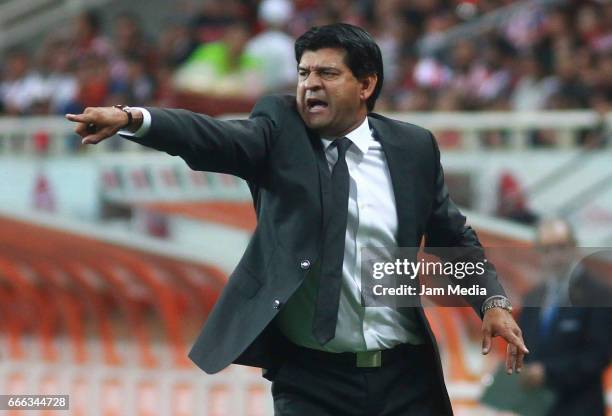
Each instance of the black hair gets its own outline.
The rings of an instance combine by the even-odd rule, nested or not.
[[[298,38],[295,43],[295,54],[298,65],[305,50],[314,51],[325,48],[337,48],[342,49],[346,52],[345,63],[357,79],[362,79],[369,75],[376,74],[378,79],[373,92],[366,102],[368,111],[372,111],[383,85],[383,65],[381,51],[371,35],[360,27],[344,23],[337,23],[323,26],[313,27]]]

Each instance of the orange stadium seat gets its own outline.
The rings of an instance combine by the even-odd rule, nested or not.
[[[190,416],[195,414],[195,398],[194,387],[188,383],[179,383],[173,386],[172,401],[172,416]]]
[[[16,363],[35,358],[51,363],[68,354],[71,363],[79,365],[93,360],[111,368],[130,364],[152,370],[167,364],[176,369],[194,368],[185,354],[199,324],[208,314],[225,282],[226,276],[213,265],[203,265],[147,253],[60,231],[6,219],[0,218],[0,244],[3,248],[0,258],[0,313],[9,318],[0,323],[0,330],[5,334],[7,357]],[[483,372],[491,371],[494,364],[500,361],[505,349],[501,341],[496,341],[494,352],[481,369],[474,369],[468,364],[466,352],[480,342],[480,324],[469,308],[426,307],[426,313],[439,342],[449,386],[479,386]],[[104,415],[113,416],[125,413],[126,380],[111,373],[92,379],[78,372],[69,377],[72,415],[86,415],[91,404],[82,398],[97,391],[101,394],[98,402]],[[194,413],[203,405],[210,415],[226,415],[233,405],[234,386],[219,381],[205,388],[186,380],[176,380],[167,387],[172,391],[171,413],[180,416]],[[167,215],[183,215],[249,231],[253,229],[255,220],[250,203],[209,202],[176,204],[156,203],[146,206]],[[511,256],[494,260],[510,292],[520,294],[529,289],[526,265]],[[160,385],[154,380],[141,379],[131,390],[138,396],[136,414],[149,416],[159,409]],[[53,389],[60,382],[47,374],[36,380],[30,380],[28,375],[17,369],[5,378],[4,391],[22,392],[34,384],[42,391]],[[261,384],[240,384],[247,414],[257,416],[269,394]],[[479,232],[486,247],[529,247],[526,243],[506,239],[484,232]],[[477,396],[462,393],[453,401],[464,411],[478,407]],[[159,339],[169,350],[168,361],[161,357],[154,346]],[[71,350],[61,351],[58,335],[66,335]],[[612,369],[605,375],[608,392],[612,387]],[[94,336],[101,354],[97,355],[89,341]],[[135,349],[126,349],[123,344],[126,339]],[[31,334],[36,343],[25,343]],[[231,375],[230,368],[221,374]],[[254,371],[254,381],[260,376]]]
[[[126,402],[125,391],[124,387],[120,380],[111,378],[112,379],[107,379],[103,382],[101,398],[101,410],[103,416],[119,416],[124,414],[125,410],[124,403]]]

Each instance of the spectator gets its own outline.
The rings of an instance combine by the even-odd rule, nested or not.
[[[597,60],[597,68],[596,79],[593,88],[601,97],[601,98],[612,104],[612,77],[609,75],[612,74],[612,54],[601,54]]]
[[[514,175],[509,172],[503,172],[500,177],[498,187],[498,199],[497,216],[526,224],[532,224],[537,221],[537,217],[529,207],[526,194],[520,183]],[[491,140],[496,140],[492,138]]]
[[[417,85],[423,88],[430,88],[433,90],[441,89],[450,83],[452,78],[452,73],[451,69],[434,58],[430,57],[427,57],[420,60],[417,64],[414,70],[414,77]]]
[[[521,375],[523,383],[530,389],[546,387],[554,392],[555,400],[547,415],[562,416],[568,415],[605,416],[602,375],[610,361],[611,347],[609,330],[611,323],[607,309],[610,305],[610,292],[604,284],[599,282],[583,263],[578,263],[576,241],[570,225],[564,221],[555,219],[542,222],[537,228],[537,245],[542,253],[543,273],[546,280],[527,295],[519,321],[525,340],[531,351],[525,358],[525,367]]]
[[[159,40],[159,62],[164,68],[175,69],[184,63],[195,50],[198,46],[194,33],[189,27],[188,23],[183,19],[176,18],[169,21],[161,33]]]
[[[205,43],[216,42],[222,40],[228,28],[237,22],[244,21],[247,16],[239,1],[233,0],[204,0],[202,4],[201,10],[194,20],[193,25],[196,31],[196,38],[198,42]]]
[[[245,47],[250,34],[248,26],[241,22],[237,22],[228,27],[221,40],[198,47],[179,70],[176,79],[177,86],[182,89],[223,96],[256,96],[262,92],[263,88],[261,69],[261,62],[246,52]]]
[[[451,60],[451,64],[453,68],[453,72],[450,84],[451,89],[456,92],[457,95],[461,101],[463,107],[467,107],[468,97],[472,88],[471,74],[473,69],[477,62],[476,48],[473,42],[466,40],[459,40],[455,45],[452,51]]]
[[[472,97],[477,103],[479,107],[492,103],[501,97],[505,95],[510,85],[511,77],[509,69],[504,60],[504,53],[501,46],[496,44],[491,44],[485,47],[484,51],[483,62],[473,68],[470,79],[473,87],[473,93]]]
[[[596,8],[590,5],[585,5],[585,7],[580,8],[577,15],[576,28],[577,35],[580,40],[580,43],[594,50],[594,48],[601,36],[605,34],[604,26],[602,28],[602,18],[597,12]]]
[[[402,33],[405,23],[401,15],[397,13],[397,2],[394,0],[384,0],[374,2],[372,9],[372,20],[369,24],[371,28],[371,32],[375,38],[381,50],[385,72],[385,81],[387,84],[386,90],[388,91],[396,85],[397,81],[401,76],[400,72],[401,68],[398,63],[402,49]]]
[[[46,99],[47,93],[41,78],[34,70],[31,64],[31,59],[25,51],[17,49],[8,53],[6,61],[0,82],[0,101],[6,113],[12,115],[25,115],[29,113],[33,105],[38,101]]]
[[[418,56],[412,48],[405,48],[400,55],[399,67],[403,70],[398,74],[400,75],[396,80],[394,86],[393,84],[389,87],[387,96],[390,96],[391,102],[389,102],[388,107],[396,108],[405,107],[399,103],[405,103],[408,98],[418,87],[414,76],[415,70],[418,60]],[[378,102],[385,102],[385,95],[381,93],[382,99]]]
[[[591,41],[591,46],[593,50],[599,53],[610,53],[612,50],[612,3],[608,2],[602,5],[603,10],[597,11],[597,14],[602,16],[601,23],[601,30]]]
[[[511,97],[511,108],[515,111],[536,111],[545,109],[548,106],[550,97],[555,91],[556,85],[554,78],[550,76],[546,76],[540,62],[530,53],[519,58],[518,78]]]
[[[142,103],[143,105],[151,103],[154,92],[154,86],[152,81],[145,68],[145,62],[140,58],[134,57],[126,60],[126,74],[123,80],[113,80],[110,85],[109,98],[106,102],[133,102]]]
[[[72,48],[73,54],[73,58],[77,61],[89,55],[94,55],[100,58],[109,60],[113,57],[114,51],[111,43],[101,32],[101,16],[95,11],[89,10],[80,14],[77,19],[74,36],[73,35],[74,43]]]
[[[156,57],[152,47],[153,41],[146,39],[138,17],[131,13],[125,12],[118,15],[114,20],[114,43],[116,51],[114,60],[111,64],[111,75],[113,79],[120,81],[125,81],[129,76],[129,61],[138,61],[142,63],[145,68],[154,68],[157,63]]]
[[[110,73],[107,62],[101,57],[94,55],[89,55],[79,61],[76,73],[77,81],[77,92],[75,98],[67,107],[67,111],[81,111],[85,108],[100,105],[106,105],[110,103],[106,102],[111,91],[111,84]]]
[[[259,6],[259,18],[264,26],[263,32],[251,39],[246,46],[246,54],[261,62],[266,91],[280,91],[291,88],[296,83],[297,75],[294,51],[294,39],[283,31],[293,15],[293,6],[289,0],[264,0]]]
[[[46,41],[45,46],[41,52],[39,67],[40,75],[46,91],[45,98],[48,102],[48,112],[54,114],[64,114],[67,107],[76,97],[78,89],[78,85],[76,77],[74,73],[69,46],[65,40],[57,38]]]
[[[558,109],[585,108],[588,103],[588,98],[591,92],[580,78],[576,66],[571,58],[558,59],[555,76],[557,85],[554,93],[551,98],[552,107]]]

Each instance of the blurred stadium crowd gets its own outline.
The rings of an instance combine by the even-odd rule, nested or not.
[[[184,90],[215,96],[254,98],[264,93],[292,90],[295,80],[294,38],[311,26],[341,21],[362,25],[374,35],[382,49],[385,63],[385,88],[376,110],[433,111],[579,109],[591,108],[601,112],[609,111],[612,100],[612,2],[582,0],[551,2],[545,6],[535,1],[511,14],[493,29],[468,37],[458,37],[449,44],[435,50],[419,48],[419,40],[436,36],[517,3],[509,0],[297,0],[208,0],[204,2],[184,2],[158,31],[146,34],[139,16],[128,13],[107,16],[105,25],[100,11],[92,10],[81,14],[70,29],[48,34],[36,48],[16,48],[8,51],[0,58],[0,115],[28,115],[76,113],[86,107],[124,103],[143,105],[168,105],[175,90]]]
[[[297,76],[293,46],[295,38],[310,27],[340,21],[361,25],[374,35],[384,54],[385,86],[376,111],[520,111],[592,109],[601,115],[612,112],[612,0],[175,0],[173,12],[158,27],[147,20],[161,0],[144,0],[153,10],[132,13],[110,7],[92,9],[30,43],[0,52],[0,116],[60,115],[81,112],[85,107],[121,104],[184,107],[178,94],[192,94],[194,103],[209,100],[217,111],[221,100],[244,100],[248,107],[263,93],[294,91]],[[34,158],[5,157],[3,206],[14,210],[55,212],[72,220],[105,218],[99,230],[86,238],[74,234],[2,219],[0,245],[7,248],[0,261],[0,311],[5,304],[10,342],[4,364],[16,363],[14,373],[0,370],[0,386],[21,385],[22,380],[53,380],[58,368],[83,377],[75,379],[73,414],[89,414],[95,404],[121,409],[164,402],[201,402],[204,396],[212,408],[224,403],[251,406],[247,394],[265,394],[234,368],[210,381],[199,372],[183,380],[185,353],[180,347],[182,329],[186,341],[210,310],[225,280],[219,265],[233,259],[209,254],[225,250],[220,241],[239,242],[256,226],[248,193],[245,201],[239,200],[241,188],[229,177],[189,171],[182,165],[117,154],[98,163],[61,158],[44,160],[39,155],[56,154],[52,143],[67,143],[57,148],[84,153],[92,150],[46,120],[9,120],[13,127],[0,132],[0,150],[31,150]],[[468,147],[445,172],[454,198],[473,210],[531,225],[554,211],[574,219],[584,241],[609,241],[611,171],[604,168],[608,161],[589,156],[608,156],[609,152],[586,152],[570,157],[546,152],[482,155]],[[503,354],[480,357],[481,323],[469,309],[427,308],[447,358],[445,372],[454,388],[453,405],[473,416],[483,384],[504,354],[501,343],[494,351]],[[536,283],[554,276],[535,267],[538,256],[569,258],[572,241],[501,253],[493,262],[513,294],[523,295]],[[144,247],[136,231],[194,249],[207,263],[199,265]],[[53,354],[54,338],[46,335],[57,318],[58,334],[70,333],[76,362],[58,367]],[[525,246],[531,242],[487,228],[485,220],[479,233],[486,247]],[[578,132],[579,144],[612,144],[612,129],[602,119],[595,127]],[[484,147],[502,147],[513,139],[511,131],[477,130],[477,137]],[[22,337],[30,346],[31,333],[39,333],[40,349],[51,371],[34,371],[26,364],[42,362],[36,354],[20,351]],[[434,131],[442,148],[461,147],[461,136],[471,128]],[[552,145],[561,132],[526,128],[529,144]],[[130,248],[106,243],[106,231],[118,227],[130,232]],[[555,378],[555,383],[582,383],[582,370],[595,368],[569,364],[572,376]],[[152,347],[158,336],[174,349],[171,361]],[[124,337],[136,346],[137,360],[122,352]],[[554,338],[552,349],[572,350],[574,344]],[[570,352],[572,360],[593,354],[582,346]],[[122,150],[129,140],[110,139],[110,151]],[[612,369],[607,370],[607,397],[612,398]],[[180,370],[180,383],[174,384],[177,371],[166,371],[169,364]],[[91,331],[103,347],[86,342]],[[237,397],[224,387],[246,390]],[[135,363],[144,370],[126,376]],[[47,303],[60,293],[62,301]],[[153,406],[152,414],[167,414]],[[479,206],[479,198],[493,201]],[[494,25],[485,21],[495,14]],[[610,276],[608,267],[599,274]],[[101,186],[92,186],[98,176]]]

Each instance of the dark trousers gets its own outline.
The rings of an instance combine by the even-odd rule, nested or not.
[[[277,369],[272,377],[272,393],[274,401],[275,416],[446,416],[450,414],[442,407],[443,399],[437,396],[434,381],[434,374],[426,368],[428,346],[402,346],[402,354],[389,362],[383,362],[381,367],[361,368],[349,363],[340,363],[335,360],[327,360],[325,353],[309,354],[299,350],[293,352],[285,363]]]

